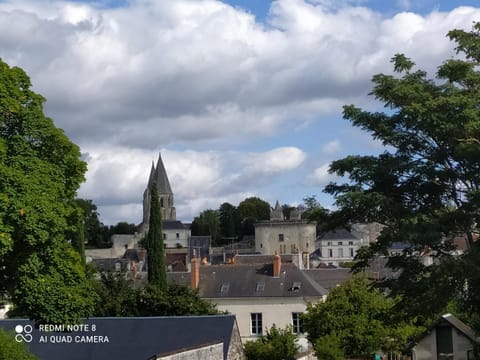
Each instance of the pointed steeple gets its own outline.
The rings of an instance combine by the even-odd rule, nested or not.
[[[157,163],[156,169],[155,170],[154,179],[157,185],[158,193],[161,194],[173,194],[163,162],[162,158],[161,157],[161,153],[159,153],[159,157]],[[151,185],[150,182],[149,180],[149,185]]]
[[[176,210],[174,204],[174,197],[160,153],[159,156],[156,168],[152,161],[152,165],[147,186],[144,192],[143,211],[143,216],[142,231],[146,233],[148,231],[148,227],[150,214],[150,197],[152,186],[156,185],[159,198],[160,208],[162,215],[162,219],[165,221],[176,221]]]

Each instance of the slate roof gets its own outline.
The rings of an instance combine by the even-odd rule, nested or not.
[[[318,284],[324,288],[328,290],[335,287],[340,284],[351,279],[352,275],[349,269],[337,268],[339,269],[320,269],[304,270],[305,273]]]
[[[145,360],[157,354],[175,352],[188,348],[192,348],[207,344],[223,342],[224,346],[224,358],[226,360],[234,328],[236,318],[232,315],[216,315],[214,316],[171,317],[117,318],[93,318],[83,321],[92,329],[92,324],[96,326],[95,332],[40,332],[37,328],[32,331],[33,339],[28,345],[31,351],[38,356],[40,360],[65,360],[132,359],[141,359]],[[88,335],[107,336],[109,343],[81,343],[75,342],[75,336],[81,336]],[[35,325],[31,320],[8,319],[0,321],[0,327],[13,331],[17,325]],[[53,336],[72,336],[72,342],[52,343],[49,339]],[[41,335],[47,337],[47,343],[39,343]]]
[[[305,274],[293,264],[289,263],[281,265],[280,277],[273,277],[273,263],[269,264],[249,264],[219,265],[201,266],[200,271],[199,294],[202,298],[223,298],[272,297],[321,297],[328,294],[327,290],[319,285]]]
[[[359,241],[359,239],[352,234],[352,233],[347,230],[343,228],[337,228],[339,229],[332,230],[325,233],[318,237],[317,240],[355,240]]]
[[[158,159],[156,168],[155,169],[153,162],[151,172],[149,177],[148,188],[152,188],[151,187],[154,181],[157,185],[158,193],[161,194],[173,194],[163,162],[161,157],[161,153],[159,153],[159,157]]]
[[[476,336],[473,330],[467,325],[453,315],[451,314],[446,314],[442,316],[442,319],[461,332],[472,341],[475,342],[479,342],[479,340]]]
[[[165,220],[167,221],[163,221],[163,229],[166,230],[186,230],[187,228],[181,221],[175,220]]]

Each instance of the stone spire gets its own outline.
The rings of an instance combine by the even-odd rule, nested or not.
[[[283,211],[277,199],[274,209],[271,209],[270,216],[270,220],[273,221],[282,221],[284,220]]]
[[[146,190],[144,191],[143,210],[143,228],[145,232],[148,231],[149,218],[150,214],[150,198],[152,186],[156,185],[158,192],[161,211],[163,221],[172,221],[176,220],[176,210],[174,206],[174,198],[173,194],[166,171],[161,155],[160,153],[159,156],[156,167],[152,161],[152,165]]]
[[[156,183],[159,194],[169,194],[173,195],[166,171],[160,154],[158,159],[156,168],[154,167],[152,161],[152,171],[149,179],[148,188],[152,187],[154,181]]]

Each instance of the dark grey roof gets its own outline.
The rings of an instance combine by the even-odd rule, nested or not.
[[[318,240],[360,240],[352,234],[352,233],[347,230],[343,228],[337,228],[339,229],[332,230],[325,233],[318,237]]]
[[[175,220],[167,220],[162,222],[163,224],[163,229],[166,230],[186,230],[187,228],[181,221]]]
[[[149,177],[148,188],[152,188],[151,187],[154,181],[157,185],[158,193],[161,194],[173,194],[163,162],[160,154],[158,159],[156,168],[154,167],[152,162],[152,167],[151,172]]]
[[[273,277],[273,264],[249,264],[219,265],[201,266],[200,271],[199,293],[202,298],[235,298],[258,297],[321,297],[328,294],[328,291],[313,281],[308,277],[292,263],[282,264],[279,277]]]
[[[214,316],[171,317],[119,318],[92,318],[84,321],[84,324],[89,326],[90,331],[65,333],[57,332],[42,332],[35,328],[31,334],[34,340],[27,344],[30,350],[42,360],[87,360],[110,359],[141,359],[145,360],[159,353],[168,353],[211,343],[224,342],[224,358],[226,360],[234,328],[235,320],[234,315],[216,315]],[[32,321],[27,320],[9,319],[0,321],[0,327],[13,331],[17,325],[35,325]],[[80,343],[76,341],[76,336],[95,336],[108,337],[108,343]],[[60,336],[66,337],[71,335],[71,342],[52,343],[51,339],[63,340]],[[46,336],[47,343],[40,343],[40,336]],[[91,329],[95,324],[95,332]]]
[[[321,269],[303,270],[306,275],[308,276],[321,286],[326,289],[330,289],[335,287],[340,284],[351,279],[352,275],[349,269],[337,268],[339,269]]]
[[[191,277],[191,273],[189,272],[167,272],[167,280],[169,284],[174,284],[186,286],[190,286]]]
[[[451,314],[446,314],[442,316],[443,321],[444,320],[461,332],[472,341],[475,342],[479,342],[479,341],[474,332],[471,328],[453,315]]]
[[[250,254],[246,255],[236,255],[235,258],[235,262],[238,264],[264,264],[268,263],[272,264],[275,255],[253,254]],[[282,253],[281,258],[282,263],[291,263],[292,261],[293,255],[290,254],[284,255]]]

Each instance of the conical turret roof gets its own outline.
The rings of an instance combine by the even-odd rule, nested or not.
[[[148,187],[151,188],[154,182],[156,183],[159,194],[173,194],[163,162],[160,152],[156,167],[155,168],[152,162],[152,168],[149,179]]]

